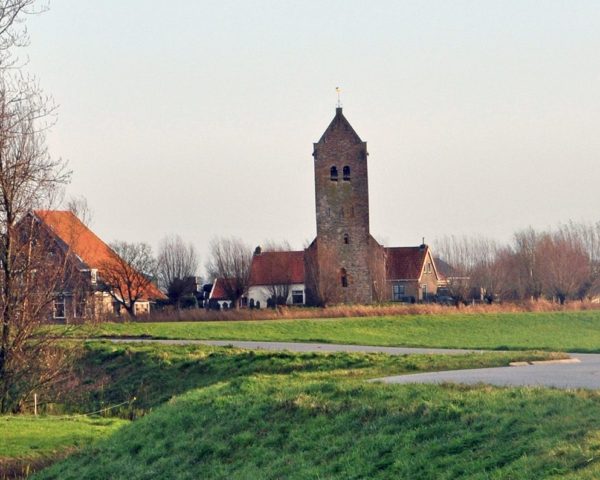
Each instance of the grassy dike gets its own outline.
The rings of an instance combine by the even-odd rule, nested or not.
[[[191,390],[168,401],[148,415],[115,432],[112,436],[38,473],[36,479],[134,479],[157,478],[184,479],[297,479],[320,478],[342,479],[387,478],[433,479],[532,479],[551,478],[596,479],[600,473],[600,394],[591,392],[571,392],[539,388],[509,388],[413,385],[384,385],[364,382],[365,376],[383,366],[376,361],[336,355],[268,360],[267,353],[262,368],[240,375],[232,375]],[[420,360],[403,359],[413,363],[409,368],[419,368]]]
[[[201,339],[317,342],[393,346],[435,347],[489,349],[600,352],[600,311],[565,311],[565,312],[465,314],[427,315],[404,315],[393,317],[372,317],[358,318],[245,321],[147,323],[141,322],[111,323],[82,327],[73,331],[75,335],[87,337],[114,336],[118,337],[139,336],[166,339]],[[52,327],[59,331],[62,327]]]
[[[314,383],[366,385],[366,379],[384,375],[436,370],[505,365],[514,360],[532,360],[561,356],[544,352],[496,352],[455,356],[429,355],[403,356],[388,356],[380,354],[302,354],[282,352],[255,352],[236,349],[199,346],[168,346],[152,344],[117,345],[104,342],[90,342],[81,346],[74,377],[67,390],[56,390],[56,398],[44,398],[53,402],[54,411],[71,414],[93,411],[125,402],[118,408],[105,413],[125,419],[136,418],[132,426],[142,425],[168,406],[176,404],[187,395],[200,394],[211,397],[222,388],[254,382],[269,384],[273,388]],[[0,444],[0,478],[10,477],[11,472],[21,473],[47,464],[109,435],[107,441],[95,444],[82,455],[92,455],[116,441],[113,431],[129,423],[116,418],[42,417],[0,417],[2,437]],[[94,472],[72,466],[73,475],[83,472],[78,478],[94,478]],[[250,406],[257,399],[252,392],[246,392],[243,402]],[[234,427],[239,418],[233,416],[231,428],[240,428],[240,435],[248,425],[243,422]],[[96,478],[108,478],[114,475],[99,470]],[[175,437],[167,442],[175,442],[173,448],[182,448]],[[161,477],[171,478],[167,472],[162,472]],[[364,397],[365,408],[371,401]],[[292,424],[299,419],[289,418]],[[246,449],[241,443],[237,448]]]

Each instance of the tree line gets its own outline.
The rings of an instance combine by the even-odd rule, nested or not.
[[[600,295],[600,223],[570,222],[549,230],[537,230],[531,227],[514,233],[511,242],[503,243],[480,236],[446,236],[434,241],[434,252],[448,267],[448,292],[457,299],[467,301],[478,297],[489,302],[535,300],[544,298],[562,303],[566,301],[591,299]]]

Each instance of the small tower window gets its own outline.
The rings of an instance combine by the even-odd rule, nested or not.
[[[343,236],[344,244],[349,244],[349,236],[346,232]]]
[[[338,181],[338,173],[337,168],[338,167],[332,166],[330,170],[330,177],[331,181]]]
[[[345,268],[341,268],[340,271],[341,286],[345,288],[346,287],[348,287],[348,282],[347,273]]]
[[[351,177],[351,173],[350,166],[347,166],[347,165],[343,167],[343,180],[346,181],[350,181]]]

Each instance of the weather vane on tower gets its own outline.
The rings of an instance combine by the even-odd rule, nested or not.
[[[339,86],[335,88],[337,95],[337,108],[341,108],[342,106],[340,97],[341,89]]]

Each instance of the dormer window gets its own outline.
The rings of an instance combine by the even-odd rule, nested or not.
[[[90,276],[91,284],[93,285],[97,284],[97,269],[91,269],[90,272]]]
[[[330,180],[333,181],[338,181],[338,174],[337,167],[333,166],[332,166],[330,170]]]
[[[347,165],[343,167],[343,180],[346,181],[350,181],[351,177],[351,173],[350,166],[347,166]]]

